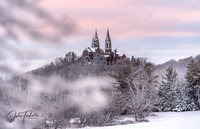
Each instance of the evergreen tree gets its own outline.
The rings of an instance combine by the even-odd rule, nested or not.
[[[190,62],[187,68],[187,72],[185,77],[187,82],[187,84],[188,94],[191,99],[194,100],[195,103],[199,106],[200,106],[200,60],[195,62],[194,60]]]
[[[160,103],[161,107],[162,105],[162,110],[164,111],[168,111],[172,110],[173,104],[175,102],[177,95],[177,89],[176,84],[178,79],[177,77],[178,75],[176,71],[171,67],[170,67],[166,69],[166,75],[162,78],[166,81],[162,81],[162,83],[159,89]]]
[[[119,86],[117,87],[119,91],[123,93],[126,92],[127,88],[127,79],[130,75],[132,71],[131,63],[129,59],[123,59],[125,60],[121,60],[117,62],[115,69],[115,74],[111,76],[114,77],[116,79],[119,84]]]
[[[197,108],[196,104],[187,96],[186,91],[185,84],[179,81],[177,72],[171,67],[170,67],[165,71],[167,72],[165,76],[165,77],[162,78],[166,81],[163,81],[159,89],[160,103],[161,106],[163,111],[187,111],[196,110]]]
[[[136,58],[135,60],[134,56],[131,57],[131,62],[132,66],[136,66]]]
[[[122,59],[124,60],[119,60],[116,65],[115,68],[114,72],[116,73],[110,75],[115,78],[117,82],[117,84],[115,84],[115,92],[116,96],[115,96],[117,101],[115,102],[115,106],[119,108],[119,109],[117,110],[121,112],[119,113],[126,114],[128,110],[128,108],[131,106],[126,104],[130,102],[128,102],[129,100],[128,90],[129,91],[128,83],[127,81],[130,76],[132,72],[132,70],[131,63],[129,59]]]

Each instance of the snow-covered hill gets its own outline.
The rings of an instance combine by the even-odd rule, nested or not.
[[[157,65],[155,70],[155,74],[158,75],[159,75],[159,82],[162,78],[161,79],[161,75],[165,75],[166,71],[166,69],[170,66],[174,68],[178,74],[178,77],[183,80],[184,80],[184,77],[187,71],[187,67],[189,63],[193,60],[200,60],[200,55],[195,56],[197,57],[190,57],[178,60],[179,61],[171,60],[162,64]]]
[[[149,122],[145,122],[137,123],[126,125],[111,126],[103,127],[86,127],[83,129],[199,129],[200,127],[199,123],[200,121],[200,111],[191,111],[189,112],[165,112],[153,113],[156,115],[151,116],[148,118]]]

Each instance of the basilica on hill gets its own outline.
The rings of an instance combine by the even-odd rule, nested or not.
[[[117,60],[124,59],[126,58],[126,54],[120,55],[119,51],[118,53],[116,48],[113,52],[112,47],[111,39],[110,36],[108,28],[107,31],[105,42],[105,49],[100,48],[100,44],[98,36],[97,31],[95,31],[95,36],[92,38],[91,47],[87,47],[83,52],[83,57],[85,57],[86,58],[88,62],[95,61],[99,59],[105,59],[107,63],[108,64],[112,64],[116,63]]]

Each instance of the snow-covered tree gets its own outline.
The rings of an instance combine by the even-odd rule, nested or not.
[[[164,111],[168,111],[172,110],[173,105],[173,101],[174,103],[177,97],[178,90],[176,86],[178,78],[177,79],[178,73],[171,67],[170,67],[166,69],[166,75],[162,78],[166,81],[162,81],[162,83],[159,88],[160,105],[162,106],[162,110]]]
[[[134,66],[142,66],[143,67],[147,62],[147,58],[137,57],[136,59],[133,55],[131,58],[131,65]]]
[[[129,110],[130,105],[128,104],[129,98],[128,93],[129,89],[127,81],[130,76],[132,72],[132,69],[131,64],[129,59],[125,59],[123,60],[119,60],[116,65],[115,68],[114,74],[111,74],[111,76],[115,78],[117,82],[117,83],[114,88],[116,93],[115,94],[114,93],[115,97],[114,99],[118,101],[115,101],[115,107],[116,107],[120,108],[117,110],[120,111],[123,115],[123,113],[127,113],[128,108]]]
[[[117,111],[122,111],[122,113],[129,113],[133,114],[136,121],[138,120],[138,118],[147,116],[150,113],[156,102],[157,97],[156,84],[156,80],[157,76],[153,75],[154,67],[151,63],[146,63],[144,67],[131,67],[131,64],[129,60],[122,60],[116,65],[115,74],[112,76],[117,80],[117,84],[115,85],[116,93],[114,94],[118,94],[115,98],[116,102],[116,106],[114,107],[118,107],[122,109]]]
[[[172,67],[170,67],[166,69],[166,74],[163,78],[164,80],[161,85],[160,85],[158,94],[159,94],[160,99],[160,103],[159,103],[163,111],[181,111],[196,110],[197,108],[197,107],[194,102],[190,100],[186,93],[186,88],[185,83],[179,81],[178,74]]]
[[[130,97],[131,112],[132,112],[137,122],[138,118],[148,116],[157,102],[157,90],[156,92],[157,83],[156,78],[158,77],[153,74],[154,68],[154,67],[151,63],[147,63],[144,67],[143,69],[138,69],[134,71],[128,79],[128,81],[127,79],[129,91],[128,93]]]
[[[123,92],[127,92],[124,90],[127,90],[127,81],[126,83],[127,78],[131,75],[132,70],[130,60],[126,59],[122,60],[121,60],[117,62],[115,69],[115,74],[113,75],[112,76],[117,80],[119,84],[118,89]]]
[[[187,72],[185,77],[187,82],[188,94],[189,95],[191,99],[193,99],[198,106],[200,106],[200,60],[195,62],[194,60],[190,62],[187,68]]]

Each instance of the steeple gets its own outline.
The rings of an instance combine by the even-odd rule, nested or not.
[[[107,30],[107,34],[106,38],[109,39],[110,39],[109,30],[108,28]]]
[[[98,40],[98,37],[97,30],[95,30],[95,40]]]
[[[99,49],[100,48],[99,41],[98,37],[97,30],[95,32],[95,36],[94,41],[95,47]]]
[[[108,28],[107,30],[107,33],[105,41],[105,52],[107,53],[112,52],[112,46],[110,37]]]
[[[95,48],[95,41],[93,36],[92,39],[91,48]]]

